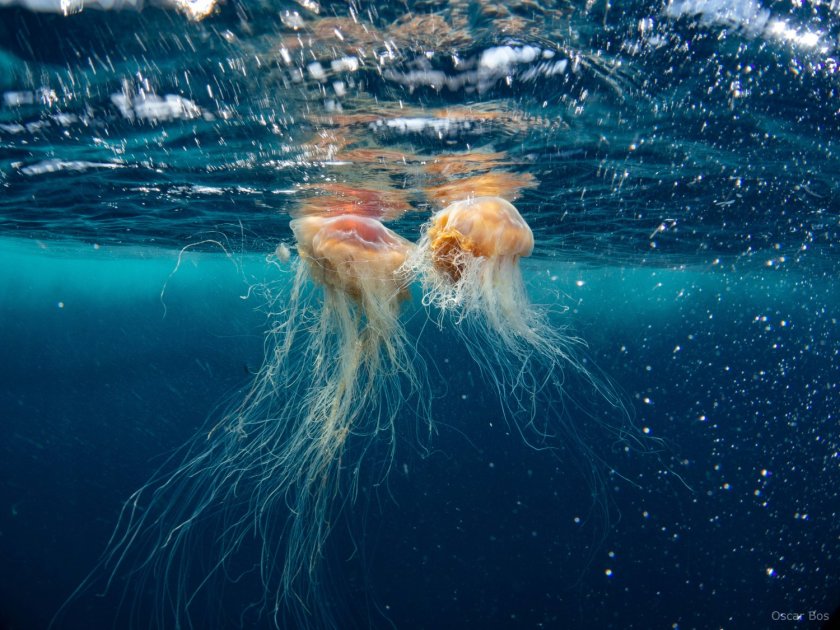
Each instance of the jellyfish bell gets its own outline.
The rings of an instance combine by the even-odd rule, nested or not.
[[[349,214],[333,217],[309,216],[293,220],[290,225],[297,241],[300,255],[305,260],[314,279],[359,300],[364,296],[378,295],[385,299],[390,296],[407,297],[407,284],[400,271],[414,246],[408,241],[387,228],[379,221],[370,217]]]
[[[518,258],[530,256],[534,246],[533,233],[517,209],[506,200],[496,197],[479,197],[454,203],[434,215],[428,229],[429,251],[436,268],[445,273],[455,282],[459,280],[470,259],[508,260],[514,263]]]
[[[440,309],[442,315],[453,314],[457,321],[475,327],[477,336],[496,337],[506,349],[517,354],[529,354],[532,348],[541,348],[548,354],[563,354],[572,341],[552,334],[540,313],[531,306],[528,300],[519,266],[520,259],[532,255],[534,244],[533,233],[521,214],[510,202],[498,197],[485,196],[460,200],[435,213],[427,224],[410,267],[420,276],[424,286],[424,302]],[[548,345],[555,349],[549,352]]]

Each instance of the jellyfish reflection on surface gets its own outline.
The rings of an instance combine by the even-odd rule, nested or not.
[[[355,497],[363,455],[375,449],[381,456],[372,458],[373,475],[387,476],[395,445],[395,423],[423,380],[399,317],[401,303],[409,296],[404,264],[414,246],[373,218],[345,215],[332,217],[307,216],[291,221],[299,253],[290,295],[275,295],[276,302],[285,304],[275,315],[266,342],[265,361],[243,399],[206,435],[199,436],[187,448],[175,471],[165,469],[134,494],[127,503],[96,574],[108,574],[108,587],[128,573],[131,590],[142,582],[158,594],[157,625],[164,627],[193,627],[196,613],[207,614],[206,602],[219,607],[212,591],[215,582],[237,582],[241,573],[256,569],[262,586],[254,609],[278,626],[335,626],[322,602],[319,563],[338,503]],[[237,553],[255,542],[261,550],[259,561],[242,563]]]

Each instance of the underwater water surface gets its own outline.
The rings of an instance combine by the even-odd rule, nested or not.
[[[3,628],[91,627],[708,628],[822,627],[840,619],[840,299],[839,102],[840,9],[832,2],[709,1],[631,2],[410,2],[402,4],[303,1],[99,2],[0,2],[0,501],[0,622]],[[335,458],[327,509],[306,513],[320,486],[279,482],[268,472],[292,439],[259,427],[279,418],[294,424],[308,406],[306,379],[319,361],[318,318],[295,320],[297,278],[316,315],[329,300],[329,278],[301,275],[307,252],[288,225],[292,218],[355,215],[376,219],[411,243],[422,243],[431,216],[454,202],[484,195],[512,201],[533,232],[534,252],[518,262],[531,306],[572,349],[569,360],[534,379],[503,347],[443,311],[420,279],[410,279],[399,302],[399,329],[418,383],[407,382],[401,362],[362,353],[362,372],[380,359],[384,390],[352,399],[360,414]],[[296,513],[327,526],[328,534],[287,589],[279,576],[297,552],[288,542]],[[246,406],[290,320],[302,324],[263,415]],[[217,451],[229,447],[216,428],[236,412],[252,423],[249,435],[266,436],[258,451]],[[381,412],[393,425],[356,432]],[[225,486],[243,468],[257,473]],[[353,320],[364,330],[373,310]],[[189,529],[188,545],[171,544]]]

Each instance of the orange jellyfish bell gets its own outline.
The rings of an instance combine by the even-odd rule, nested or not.
[[[463,271],[465,254],[480,258],[516,258],[529,256],[533,252],[534,240],[532,231],[519,212],[510,202],[497,197],[478,197],[456,202],[435,214],[428,229],[429,248],[435,268],[447,274],[453,281],[458,281]]]
[[[368,217],[356,215],[341,215],[333,217],[309,216],[293,220],[290,224],[296,238],[301,257],[308,262],[314,279],[324,285],[340,290],[358,300],[373,293],[378,295],[397,294],[404,298],[407,294],[406,283],[398,272],[415,246],[386,227],[378,220]]]

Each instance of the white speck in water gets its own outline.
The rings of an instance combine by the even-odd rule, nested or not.
[[[307,69],[311,77],[315,80],[321,82],[326,79],[326,74],[322,65],[318,62],[313,62],[308,65]]]
[[[354,72],[358,70],[360,65],[359,59],[354,56],[349,56],[338,59],[331,60],[331,67],[334,72],[340,72],[344,71],[349,72]]]
[[[285,263],[290,260],[291,254],[289,247],[284,243],[279,243],[276,248],[275,255],[279,261]]]

